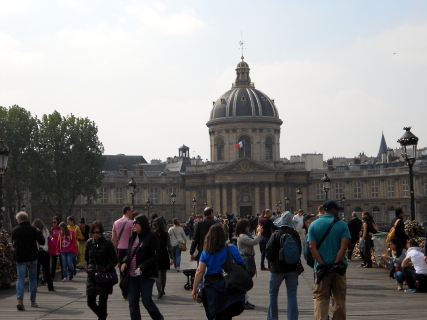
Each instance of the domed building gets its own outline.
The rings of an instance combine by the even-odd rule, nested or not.
[[[266,94],[256,89],[254,84],[250,78],[250,68],[242,56],[242,61],[238,63],[236,70],[237,77],[230,90],[221,95],[214,103],[207,126],[209,127],[210,143],[210,151],[211,161],[232,161],[243,157],[247,157],[259,161],[272,161],[280,159],[280,127],[283,122],[279,118],[279,114],[275,105],[274,100],[270,99]],[[239,150],[235,145],[242,141],[242,146]]]

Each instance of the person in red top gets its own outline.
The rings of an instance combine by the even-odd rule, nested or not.
[[[76,237],[74,231],[68,229],[66,222],[61,222],[59,226],[61,230],[58,236],[57,243],[57,254],[61,255],[63,274],[63,282],[68,282],[66,281],[72,280],[74,273],[73,256],[78,252]],[[70,276],[68,279],[68,268],[70,271]]]
[[[60,225],[60,220],[58,216],[54,216],[52,219],[52,226],[50,230],[50,234],[51,236],[54,240],[56,242],[58,238],[58,236],[60,232],[59,223]],[[52,281],[54,281],[56,272],[57,260],[58,254],[57,256],[55,251],[55,254],[51,256],[51,268],[50,273]],[[62,262],[60,260],[61,271],[61,275],[62,273]]]
[[[259,220],[259,225],[261,225],[263,229],[262,233],[261,234],[262,237],[259,244],[261,253],[261,269],[262,271],[269,270],[270,268],[270,261],[268,261],[268,268],[269,269],[265,268],[266,246],[273,232],[273,230],[277,229],[271,220],[272,213],[270,209],[265,209],[265,211],[262,216]]]

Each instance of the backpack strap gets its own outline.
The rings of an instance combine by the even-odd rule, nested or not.
[[[127,223],[130,219],[127,219],[125,223],[123,225],[117,241],[118,242],[119,242],[122,234]]]

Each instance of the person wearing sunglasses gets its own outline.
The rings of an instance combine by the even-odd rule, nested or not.
[[[113,291],[113,286],[110,282],[104,283],[96,283],[95,278],[96,272],[115,272],[115,267],[119,261],[112,241],[107,238],[103,235],[104,229],[100,221],[96,220],[90,225],[90,232],[91,238],[86,243],[84,259],[86,266],[87,280],[86,284],[87,304],[90,309],[98,316],[98,320],[105,320],[107,317],[107,307],[108,295],[111,295]],[[99,295],[99,300],[97,305],[96,299]]]
[[[55,254],[51,255],[51,270],[50,268],[51,277],[52,281],[54,281],[56,273],[58,258],[59,256],[59,262],[61,270],[61,278],[63,278],[62,265],[61,256],[56,255],[55,251]],[[52,219],[52,226],[50,229],[50,233],[51,237],[55,240],[55,245],[57,240],[61,230],[59,229],[60,220],[58,216],[54,216]],[[55,250],[56,251],[56,247]]]
[[[129,272],[128,295],[129,308],[131,320],[140,320],[141,316],[139,304],[139,297],[141,296],[142,303],[153,320],[164,320],[163,316],[152,299],[152,292],[155,281],[154,279],[158,277],[158,254],[160,247],[158,238],[155,233],[151,232],[149,222],[145,215],[139,215],[133,219],[133,226],[134,230],[130,238],[126,256],[122,261],[121,272]]]

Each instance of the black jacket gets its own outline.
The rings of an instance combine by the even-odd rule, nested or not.
[[[399,238],[400,241],[405,248],[406,244],[406,243],[409,238],[409,237],[405,232],[405,228],[403,220],[401,217],[395,217],[391,222],[390,224],[390,228],[393,227],[396,222],[397,219],[401,220],[397,223],[397,224],[395,228],[395,237]]]
[[[354,217],[348,222],[348,226],[352,240],[356,240],[356,242],[359,238],[359,234],[362,228],[362,222],[358,217]]]
[[[141,278],[158,278],[158,268],[159,252],[160,248],[159,241],[157,235],[149,230],[139,233],[133,232],[130,238],[126,256],[121,263],[126,263],[128,268],[130,267],[131,249],[135,240],[138,235],[139,239],[139,244],[137,248],[136,255],[136,268],[140,268],[142,272]]]
[[[103,236],[96,241],[92,238],[87,241],[85,251],[85,262],[88,273],[86,287],[86,295],[101,295],[112,294],[112,285],[95,283],[96,265],[100,271],[115,272],[115,267],[118,263],[117,255],[113,243],[104,236]]]
[[[36,227],[32,226],[29,221],[24,221],[14,228],[11,233],[11,238],[14,250],[13,254],[16,262],[20,263],[33,261],[38,259],[38,249],[37,242],[40,246],[45,244],[45,239],[41,231],[39,231]]]
[[[266,249],[266,258],[270,261],[271,265],[270,270],[271,273],[285,273],[295,271],[298,269],[298,265],[288,265],[283,262],[279,260],[280,238],[284,231],[288,232],[295,236],[295,238],[299,240],[298,243],[300,251],[301,253],[302,251],[301,241],[298,232],[291,228],[284,226],[286,227],[281,227],[281,229],[274,232],[271,236],[267,244]]]
[[[198,260],[203,250],[203,246],[205,237],[209,230],[211,226],[217,223],[217,221],[212,218],[210,216],[198,222],[194,225],[194,231],[193,240],[191,244],[190,251],[190,255],[193,255],[197,247],[198,252],[198,256],[195,258]]]

